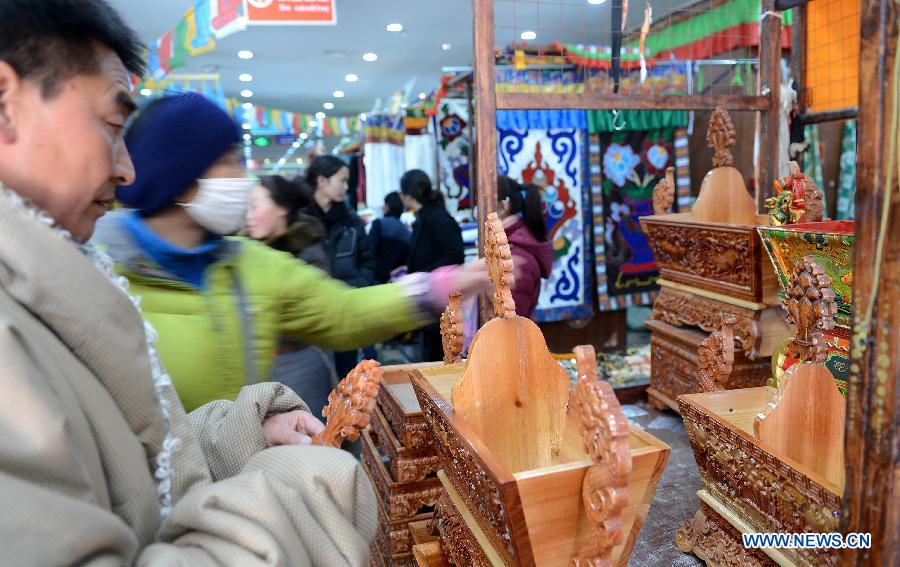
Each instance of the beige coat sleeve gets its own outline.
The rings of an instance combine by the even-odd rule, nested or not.
[[[194,436],[199,442],[214,480],[225,479],[238,473],[251,458],[267,446],[261,422],[267,417],[296,410],[308,411],[307,404],[289,388],[274,381],[243,387],[235,401],[218,400],[200,407],[188,414],[187,418]],[[181,404],[170,400],[170,406],[181,412]]]
[[[364,566],[368,559],[368,544],[377,529],[377,508],[372,490],[359,462],[341,450],[319,447],[279,447],[261,451],[249,458],[240,473],[223,481],[199,486],[177,501],[160,529],[155,543],[142,543],[135,532],[112,509],[102,469],[98,465],[99,449],[85,442],[83,420],[43,376],[47,371],[19,340],[14,330],[0,324],[0,429],[0,510],[0,539],[3,551],[1,563],[20,566],[77,564],[82,565],[141,565],[242,566],[283,565]],[[158,514],[155,506],[146,513]]]

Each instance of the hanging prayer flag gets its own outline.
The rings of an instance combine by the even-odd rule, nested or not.
[[[160,68],[164,71],[163,76],[171,71],[170,62],[172,52],[172,30],[168,30],[158,41],[158,55]]]
[[[212,30],[216,38],[221,39],[235,32],[246,29],[246,16],[244,0],[210,0]]]
[[[185,47],[192,56],[197,56],[212,51],[215,47],[215,40],[210,25],[210,15],[209,0],[197,0],[184,16],[184,20],[187,24],[187,31],[185,39]]]
[[[169,60],[169,68],[174,69],[185,66],[185,58],[188,53],[186,45],[187,41],[188,23],[186,19],[182,19],[175,27],[173,36],[171,56]]]

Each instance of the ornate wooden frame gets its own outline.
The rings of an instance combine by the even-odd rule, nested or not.
[[[380,409],[376,408],[371,424],[370,436],[381,454],[388,458],[388,468],[393,478],[399,483],[414,482],[423,480],[427,477],[435,474],[439,467],[439,459],[431,444],[426,451],[408,449],[403,447],[388,424]]]

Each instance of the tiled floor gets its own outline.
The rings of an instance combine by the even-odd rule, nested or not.
[[[655,497],[633,551],[628,567],[683,567],[702,566],[703,562],[692,555],[684,554],[675,546],[675,532],[683,526],[685,520],[692,518],[698,508],[697,490],[702,487],[692,451],[680,417],[676,412],[655,410],[643,401],[637,404],[622,406],[630,419],[670,446],[672,450],[665,470],[659,483]]]

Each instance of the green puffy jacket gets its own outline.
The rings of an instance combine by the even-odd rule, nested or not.
[[[130,291],[140,297],[142,314],[159,333],[158,349],[187,412],[216,399],[235,399],[240,389],[249,383],[267,380],[280,337],[286,336],[334,350],[357,348],[421,326],[428,322],[398,285],[385,285],[355,289],[329,277],[320,270],[255,241],[241,238],[229,238],[222,250],[221,259],[207,269],[205,291],[200,291],[167,275],[149,260],[115,222],[107,222],[93,240],[116,260],[117,269],[131,281]]]

